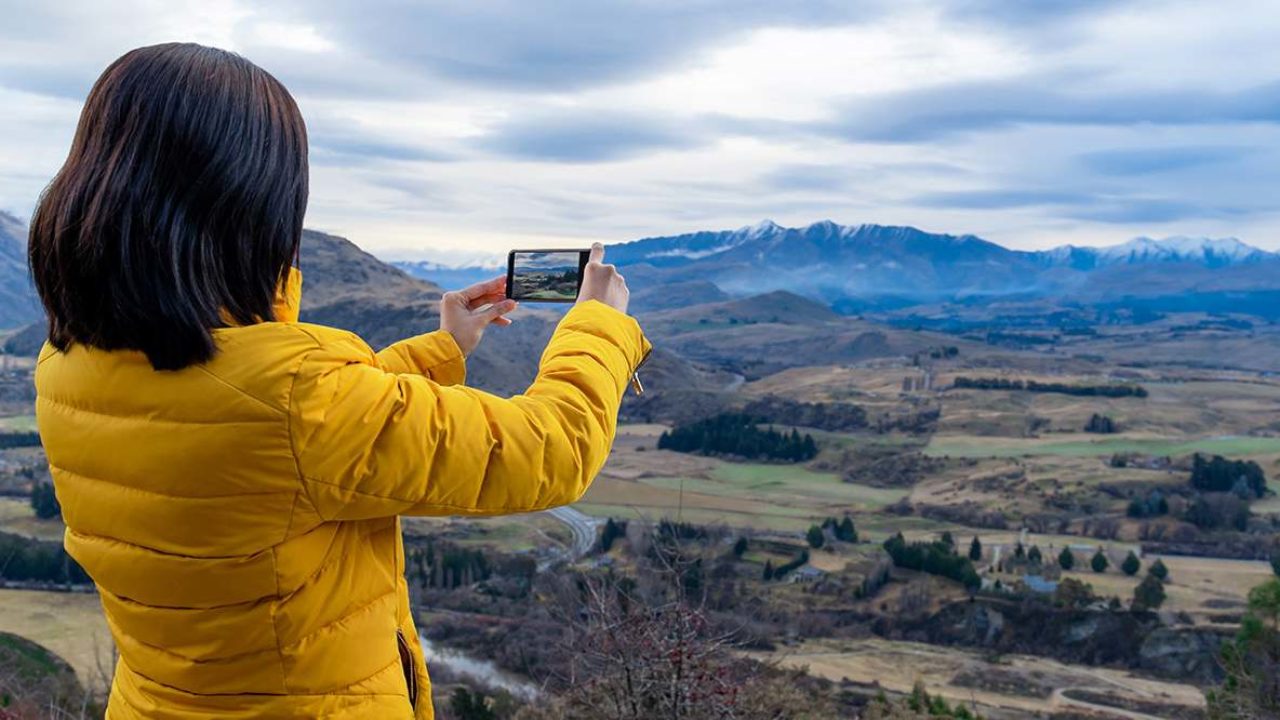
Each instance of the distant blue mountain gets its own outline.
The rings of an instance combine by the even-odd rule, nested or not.
[[[0,211],[0,329],[15,328],[32,322],[42,317],[42,311],[28,272],[27,253],[27,226],[11,214]]]
[[[1185,310],[1231,308],[1231,297],[1243,298],[1242,311],[1253,312],[1252,304],[1269,304],[1280,289],[1280,256],[1232,239],[1174,237],[1161,240],[1141,238],[1110,247],[1064,246],[1044,251],[1012,250],[975,236],[929,233],[910,226],[840,225],[828,220],[792,229],[767,220],[743,228],[647,238],[608,247],[607,260],[625,268],[632,288],[653,297],[662,287],[705,287],[739,297],[784,289],[850,312],[959,301],[968,305],[999,299],[1049,299],[1090,304],[1136,302]],[[430,263],[396,263],[406,271],[450,288],[500,273],[497,267],[454,268]]]
[[[495,264],[470,264],[459,266],[453,266],[431,261],[398,261],[390,263],[412,276],[432,282],[447,290],[459,289],[475,283],[491,279],[506,272],[505,267]]]

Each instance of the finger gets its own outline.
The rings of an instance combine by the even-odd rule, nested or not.
[[[589,256],[589,262],[594,263],[602,263],[604,256],[604,248],[603,244],[597,242],[592,244]]]
[[[492,324],[502,327],[510,326],[514,321],[510,318],[501,316],[493,319]]]
[[[489,280],[474,284],[456,292],[469,303],[474,299],[493,294],[505,295],[506,276],[502,275]]]
[[[478,313],[482,316],[491,319],[499,318],[516,309],[518,305],[515,300],[504,300],[495,303],[488,308]]]
[[[470,299],[467,303],[468,310],[475,310],[483,306],[499,302],[505,299],[505,292],[498,292],[481,296],[481,297]]]

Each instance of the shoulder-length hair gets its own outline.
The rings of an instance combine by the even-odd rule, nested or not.
[[[298,253],[308,194],[307,142],[305,125],[295,101],[281,83],[264,70],[234,53],[185,42],[135,48],[111,64],[97,81],[86,100],[66,162],[42,195],[31,222],[29,258],[34,281],[48,316],[50,342],[63,352],[75,343],[106,350],[127,349],[142,351],[156,370],[175,370],[210,360],[216,351],[212,329],[271,320],[274,296]]]

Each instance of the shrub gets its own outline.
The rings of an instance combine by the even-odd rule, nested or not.
[[[54,486],[48,482],[39,481],[32,484],[30,503],[37,517],[42,520],[57,518],[61,516],[61,509],[55,493]]]
[[[1169,572],[1166,565],[1158,558],[1149,568],[1148,572],[1163,582],[1167,580]]]

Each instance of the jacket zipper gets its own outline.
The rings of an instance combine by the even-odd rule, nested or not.
[[[409,645],[401,629],[397,629],[396,634],[399,654],[408,692],[408,697],[410,705],[415,708],[418,692],[415,662]]]

